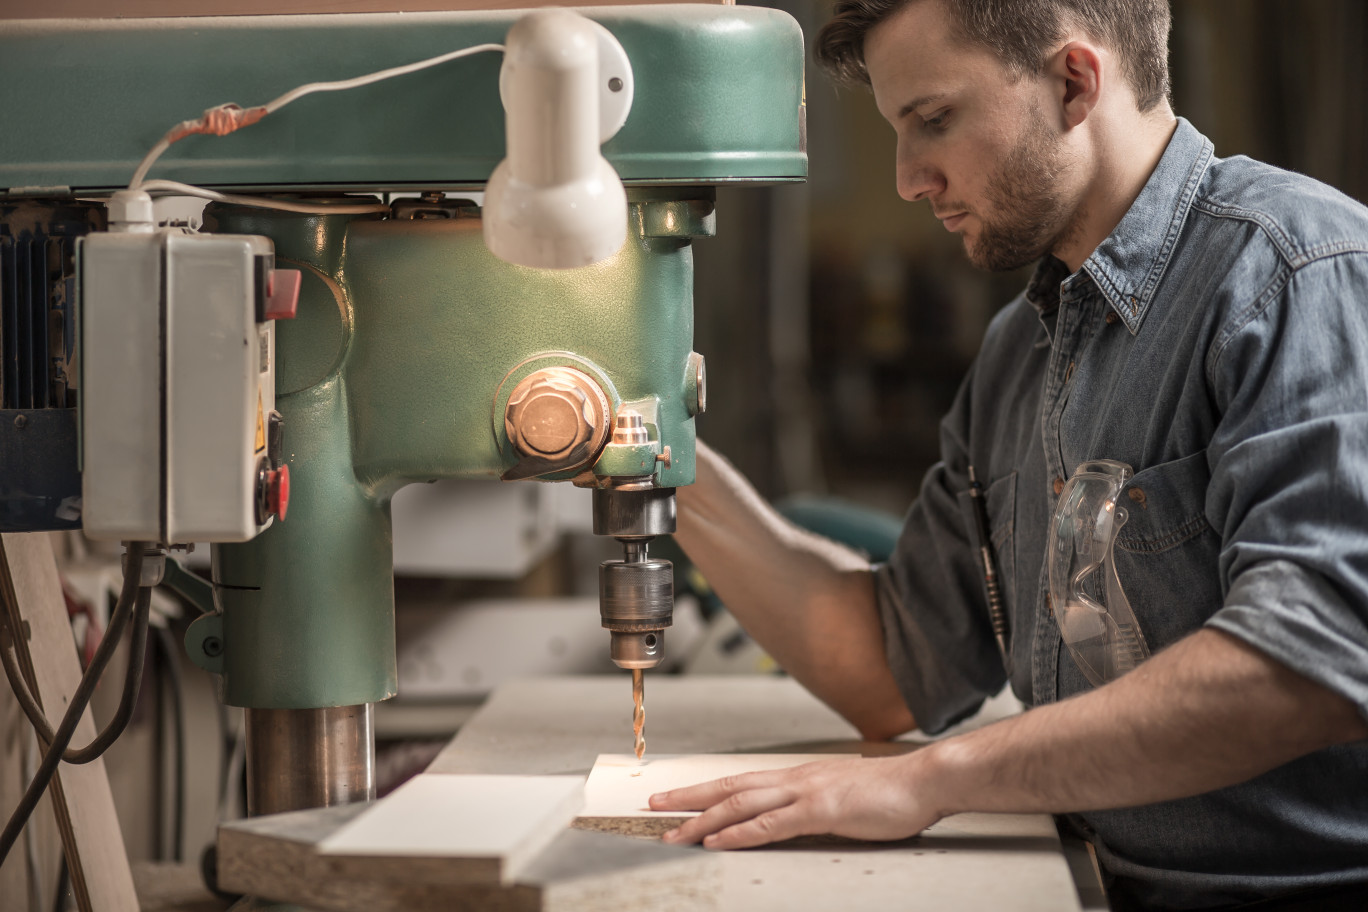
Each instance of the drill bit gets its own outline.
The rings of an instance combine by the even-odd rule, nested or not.
[[[633,727],[635,739],[635,754],[638,760],[642,759],[645,748],[645,740],[643,735],[645,714],[644,705],[644,673],[642,669],[638,668],[632,670],[634,710],[633,715]]]

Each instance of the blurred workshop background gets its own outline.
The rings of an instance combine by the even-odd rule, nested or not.
[[[957,237],[946,232],[925,205],[907,204],[894,192],[894,136],[864,89],[838,89],[809,61],[807,88],[809,183],[756,194],[732,190],[719,195],[717,239],[698,243],[697,349],[708,357],[712,394],[699,433],[741,467],[762,492],[775,498],[797,492],[824,492],[896,512],[906,508],[937,451],[937,427],[992,315],[1021,289],[1029,272],[989,275],[970,268]],[[1220,157],[1242,154],[1311,175],[1364,202],[1368,194],[1368,4],[1353,0],[1174,0],[1170,58],[1176,111],[1212,139]],[[827,16],[827,3],[779,4],[802,23],[809,43]]]
[[[893,134],[863,89],[838,89],[810,63],[806,91],[810,180],[805,184],[718,192],[717,237],[696,243],[696,350],[707,356],[708,410],[699,420],[700,436],[731,459],[766,497],[793,505],[839,502],[882,513],[883,530],[893,528],[937,454],[937,427],[992,315],[1025,283],[1025,272],[989,275],[974,270],[925,205],[907,204],[895,195]],[[423,767],[495,685],[519,675],[613,671],[598,622],[597,566],[621,546],[590,535],[588,496],[570,485],[452,483],[406,488],[394,502],[401,694],[376,710],[380,793]],[[1368,203],[1368,4],[1354,0],[1175,0],[1171,56],[1176,110],[1213,139],[1218,156],[1244,154],[1312,175]],[[217,819],[241,815],[242,747],[237,714],[218,707],[211,680],[176,648],[189,615],[166,598],[160,612],[166,633],[155,640],[137,723],[107,756],[131,858],[195,858],[211,843]],[[701,581],[681,562],[676,589],[683,594],[670,640],[675,671],[773,673],[776,669],[725,618]],[[109,584],[111,563],[71,538],[68,553],[73,600],[97,599]],[[829,13],[826,0],[783,0],[777,4],[800,21],[809,42]],[[109,718],[123,670],[113,666],[95,702],[97,719]],[[630,692],[624,679],[624,751],[630,742]]]

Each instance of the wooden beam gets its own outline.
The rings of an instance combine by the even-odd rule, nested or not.
[[[49,535],[45,533],[0,533],[0,594],[7,626],[12,633],[18,658],[35,698],[44,709],[54,731],[60,724],[63,712],[79,684],[82,675]],[[79,907],[90,912],[138,912],[138,904],[103,758],[82,765],[60,764],[49,788],[73,886]],[[71,741],[76,747],[88,744],[98,732],[88,706]]]

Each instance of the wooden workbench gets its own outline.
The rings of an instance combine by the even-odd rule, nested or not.
[[[721,853],[723,868],[722,909],[728,912],[789,912],[869,909],[1052,912],[1080,910],[1079,899],[1052,820],[1044,815],[964,814],[945,819],[915,840],[894,844],[811,845]],[[522,681],[503,686],[434,761],[429,772],[587,775],[599,753],[628,753],[632,746],[630,678],[549,678]],[[791,680],[778,678],[648,676],[646,694],[648,754],[854,752],[876,754],[915,749],[916,743],[874,744],[857,741],[854,729]]]

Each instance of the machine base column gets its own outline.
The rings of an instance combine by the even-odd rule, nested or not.
[[[247,808],[250,817],[375,799],[373,703],[359,705],[310,709],[245,709],[246,743]]]

